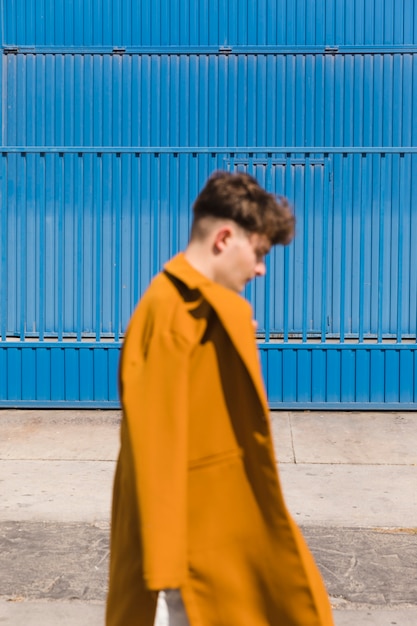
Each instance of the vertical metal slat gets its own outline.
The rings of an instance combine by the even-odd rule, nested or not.
[[[8,157],[7,153],[3,153],[1,157],[1,203],[2,209],[0,212],[1,221],[0,222],[1,232],[0,236],[1,248],[1,259],[0,257],[1,266],[0,270],[1,274],[0,278],[2,310],[0,318],[1,322],[1,340],[6,342],[7,326],[7,317],[8,310],[6,304],[8,297],[8,278],[9,274],[8,269],[8,181]]]
[[[94,194],[93,198],[94,214],[94,219],[93,219],[95,235],[94,248],[95,248],[94,269],[95,291],[95,309],[94,330],[96,343],[101,340],[101,306],[102,282],[103,278],[102,273],[102,223],[103,209],[102,204],[103,200],[102,191],[102,184],[103,180],[102,171],[103,166],[101,153],[97,153],[94,157],[93,166],[93,184]]]
[[[84,178],[84,162],[82,153],[78,153],[75,162],[75,176],[74,195],[76,222],[76,228],[75,261],[76,267],[75,271],[77,288],[76,291],[76,331],[77,341],[81,341],[83,332],[83,309],[84,305],[83,290],[83,268],[84,264],[83,260],[84,238],[83,240],[84,230],[84,209],[83,200]]]
[[[309,310],[308,294],[309,272],[309,250],[310,244],[309,242],[310,230],[309,209],[312,202],[311,179],[311,171],[312,167],[309,154],[306,155],[304,170],[304,204],[303,227],[303,262],[302,269],[303,273],[302,280],[302,339],[305,344],[307,340],[308,310]]]
[[[18,266],[20,270],[15,278],[19,281],[17,293],[18,295],[20,321],[19,319],[19,336],[21,341],[24,341],[26,332],[26,312],[27,290],[27,210],[26,193],[27,171],[26,153],[22,153],[18,162],[19,173],[18,176],[18,187],[16,191],[17,201],[17,223],[20,227],[18,233],[17,245],[16,247],[19,252]]]
[[[397,206],[398,216],[398,270],[397,279],[398,283],[397,292],[397,318],[396,341],[401,344],[403,331],[402,325],[403,305],[403,256],[404,234],[404,230],[403,226],[404,222],[404,213],[405,207],[403,201],[404,175],[404,158],[402,155],[398,155],[398,167],[396,168],[398,171],[398,188],[397,192],[398,202]]]
[[[321,315],[321,341],[323,344],[326,340],[327,332],[327,301],[328,295],[327,291],[328,273],[328,239],[329,235],[328,226],[328,220],[330,205],[330,199],[332,196],[332,161],[330,156],[325,156],[324,177],[323,206],[323,216],[322,257],[323,261],[322,268],[322,280]]]
[[[377,335],[378,342],[381,343],[383,338],[383,307],[384,301],[383,297],[384,293],[384,227],[385,212],[386,192],[386,156],[382,155],[379,162],[381,183],[381,200],[380,207],[379,238],[378,261],[378,312]]]
[[[63,191],[64,183],[64,158],[62,153],[59,153],[54,160],[55,172],[55,209],[54,213],[55,223],[55,260],[56,272],[55,276],[57,300],[56,305],[58,337],[58,341],[62,341],[63,337],[64,302],[65,296],[64,267],[64,261],[66,246],[65,240],[64,207],[64,195]]]

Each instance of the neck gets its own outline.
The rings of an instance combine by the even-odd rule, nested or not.
[[[203,275],[212,280],[214,280],[214,268],[212,262],[211,255],[207,247],[207,242],[200,241],[196,240],[197,241],[190,241],[184,252],[184,256],[191,266]]]

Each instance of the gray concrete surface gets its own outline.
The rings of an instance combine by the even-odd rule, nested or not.
[[[395,606],[401,604],[417,605],[417,567],[416,532],[408,529],[395,529],[339,528],[327,525],[314,527],[308,526],[302,528],[305,537],[323,574],[329,594],[336,601],[342,600],[351,604],[366,604],[374,606]]]
[[[25,601],[22,597],[11,601],[0,600],[0,624],[7,626],[104,626],[104,603],[95,603],[75,601],[68,602],[32,601]]]
[[[280,472],[284,494],[289,508],[297,522],[301,524],[328,524],[340,526],[401,526],[412,527],[417,526],[417,502],[416,493],[417,471],[414,466],[368,465],[370,466],[303,464],[294,465],[281,465]]]
[[[375,609],[372,608],[364,609],[338,610],[334,612],[335,626],[390,626],[394,625],[403,626],[417,626],[417,609],[413,607],[409,608],[401,608]]]
[[[272,412],[272,428],[279,463],[353,465],[398,465],[413,466],[417,465],[417,415],[413,412],[398,413],[394,412],[312,412],[308,411],[300,412]]]
[[[0,594],[10,599],[19,598],[31,599],[105,601],[109,551],[109,524],[105,522],[98,523],[26,522],[0,522]],[[416,533],[407,530],[379,529],[358,529],[323,526],[302,527],[306,539],[326,580],[328,591],[333,598],[352,603],[376,605],[417,604],[417,574]]]
[[[272,414],[272,424],[282,483],[288,506],[299,524],[331,524],[341,526],[417,526],[417,491],[414,487],[416,475],[417,451],[417,417],[413,414],[330,414],[277,412]],[[115,461],[117,455],[119,414],[115,411],[96,411],[74,412],[0,411],[0,455],[2,471],[0,475],[2,502],[0,521],[14,520],[19,510],[18,520],[94,521],[108,518]],[[1,476],[8,476],[4,484]]]
[[[12,602],[0,600],[0,624],[7,626],[104,626],[104,605],[100,603],[95,603],[75,601],[71,602],[24,601],[20,600]],[[397,608],[377,610],[367,608],[339,610],[334,612],[336,626],[417,626],[417,608]]]
[[[107,411],[78,411],[52,410],[48,411],[26,410],[0,410],[0,460],[47,460],[112,461],[116,459],[119,444],[118,429],[120,421],[120,412],[111,410]]]
[[[415,413],[390,413],[280,412],[272,414],[272,426],[284,492],[289,508],[302,529],[323,574],[335,609],[336,626],[417,626],[417,501],[416,497],[417,417]],[[0,623],[9,626],[75,626],[103,624],[108,560],[108,533],[112,481],[118,446],[119,413],[115,411],[8,411],[0,411],[0,603]]]
[[[412,527],[417,526],[416,481],[417,477],[416,468],[412,466],[368,466],[300,464],[281,464],[280,469],[281,482],[288,507],[299,524],[331,524],[339,526],[403,526]],[[0,486],[2,502],[0,509],[0,521],[18,520],[83,521],[94,521],[108,519],[115,461],[64,461],[20,460],[1,460],[1,471]]]
[[[0,486],[1,494],[0,521],[22,520],[27,521],[84,521],[108,520],[111,501],[111,492],[115,465],[115,461],[65,461],[19,460],[1,460],[1,471]]]

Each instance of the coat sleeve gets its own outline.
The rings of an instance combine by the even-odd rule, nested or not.
[[[131,342],[123,356],[121,373],[123,410],[127,421],[135,471],[136,492],[143,557],[143,565],[145,584],[151,590],[182,587],[187,571],[186,543],[187,531],[187,452],[189,347],[182,337],[169,332],[159,332],[150,339],[145,358],[139,358]]]

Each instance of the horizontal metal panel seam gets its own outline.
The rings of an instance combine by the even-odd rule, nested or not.
[[[227,57],[237,55],[305,55],[309,54],[329,56],[385,54],[415,54],[417,50],[417,45],[355,46],[340,46],[336,48],[331,48],[324,46],[294,46],[234,46],[226,49],[216,46],[136,46],[127,47],[122,50],[109,46],[104,47],[98,46],[23,46],[13,47],[3,46],[3,54],[9,55],[24,54],[53,55],[67,54],[72,55],[78,54],[83,55],[109,55],[119,57],[134,55],[211,55]]]
[[[411,343],[390,343],[386,342],[376,343],[360,343],[356,342],[348,343],[337,343],[325,342],[315,343],[310,341],[303,344],[299,342],[267,342],[258,341],[258,347],[262,350],[288,350],[297,351],[301,350],[314,351],[322,351],[324,352],[345,350],[350,351],[362,350],[367,351],[392,351],[411,351],[413,352],[417,350],[417,345],[415,342]]]
[[[17,153],[25,155],[27,153],[44,153],[57,154],[61,153],[98,154],[152,154],[214,154],[243,155],[249,153],[257,153],[264,154],[266,159],[269,155],[287,155],[292,156],[313,154],[318,155],[340,154],[344,155],[353,154],[379,154],[383,156],[387,154],[417,154],[417,146],[296,146],[275,145],[217,146],[110,146],[97,145],[93,146],[58,146],[54,145],[28,146],[2,145],[0,150],[4,155]]]
[[[122,344],[119,340],[111,341],[101,339],[96,341],[66,341],[65,339],[60,341],[52,341],[44,340],[40,341],[36,340],[26,340],[28,339],[20,341],[12,340],[0,341],[0,349],[10,348],[22,350],[32,350],[41,347],[49,350],[53,349],[58,350],[72,349],[89,350],[101,349],[108,350],[119,350]]]
[[[262,338],[262,333],[257,339],[257,345],[265,351],[305,349],[316,352],[341,349],[346,350],[354,350],[358,349],[367,352],[383,349],[413,353],[417,348],[416,339],[408,339],[395,342],[389,339],[378,343],[373,339],[361,341],[356,340],[340,343],[333,340],[314,340],[308,337],[304,345],[301,341],[301,332],[300,338],[283,340],[266,339]],[[109,347],[120,348],[126,333],[119,333],[119,337],[112,340],[103,336],[93,343],[88,343],[92,339],[87,337],[78,340],[64,336],[62,340],[58,341],[50,337],[43,339],[36,335],[25,335],[21,340],[14,337],[6,337],[0,341],[0,348],[15,347],[31,349],[44,346],[48,348],[57,347],[61,348],[84,347],[90,348]]]

